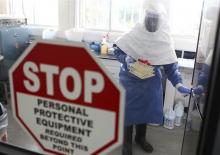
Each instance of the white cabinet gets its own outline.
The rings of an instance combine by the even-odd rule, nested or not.
[[[177,89],[173,87],[170,81],[167,80],[166,85],[165,97],[164,102],[164,110],[169,109],[170,107],[172,108],[176,99],[180,98],[180,99],[184,100],[185,104],[185,107],[188,107],[189,100],[189,96],[185,97],[176,90]],[[193,76],[194,60],[192,59],[184,59],[180,58],[182,59],[178,59],[179,70],[182,76],[183,82],[184,85],[190,88],[191,88],[192,74]]]

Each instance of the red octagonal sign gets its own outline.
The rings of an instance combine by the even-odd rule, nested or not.
[[[13,112],[16,119],[21,125],[34,139],[40,146],[45,153],[52,154],[72,154],[76,155],[93,154],[100,154],[108,152],[120,144],[122,140],[123,114],[123,92],[100,64],[83,43],[61,43],[46,41],[39,41],[31,44],[10,70],[10,78]]]

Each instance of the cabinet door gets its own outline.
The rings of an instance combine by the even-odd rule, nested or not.
[[[18,44],[15,46],[17,46],[16,48],[18,53],[20,54],[24,52],[23,51],[27,48],[29,39],[29,30],[26,28],[16,27],[18,28],[14,28],[14,35],[16,43],[14,44]]]
[[[16,59],[19,55],[18,51],[16,49],[16,38],[14,36],[14,29],[10,28],[5,28],[1,29],[1,41],[2,39],[1,46],[2,54],[4,57],[4,59],[10,59],[8,60]]]
[[[15,27],[5,27],[0,30],[1,32],[1,45],[2,55],[3,55],[5,59],[10,60],[16,60],[21,54],[25,49],[27,47],[27,43],[29,39],[29,33],[27,28]]]

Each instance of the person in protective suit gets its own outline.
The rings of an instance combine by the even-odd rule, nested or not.
[[[120,72],[119,74],[120,82],[125,89],[126,93],[125,102],[125,112],[124,133],[122,153],[124,155],[132,155],[132,140],[133,126],[137,127],[136,128],[135,142],[145,151],[149,153],[153,151],[152,145],[146,141],[146,125],[150,123],[153,124],[163,124],[163,98],[162,77],[160,69],[162,66],[166,74],[173,86],[177,88],[178,91],[184,94],[188,94],[192,91],[183,85],[181,75],[178,69],[177,59],[172,41],[169,30],[165,8],[154,0],[152,2],[145,4],[145,15],[143,21],[137,24],[128,32],[119,37],[115,42],[116,46],[114,53],[117,59],[121,64]]]

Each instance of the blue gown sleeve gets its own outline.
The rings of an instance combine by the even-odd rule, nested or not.
[[[125,59],[127,55],[127,54],[123,52],[120,48],[116,48],[114,51],[114,54],[116,58],[120,63],[125,64],[126,64]]]
[[[169,81],[170,81],[175,88],[176,84],[181,83],[182,83],[182,79],[181,74],[178,69],[178,65],[177,63],[173,63],[171,64],[163,65],[164,70],[167,76]]]

